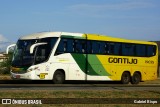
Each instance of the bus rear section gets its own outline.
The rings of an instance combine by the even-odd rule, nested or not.
[[[63,36],[59,45],[58,48],[60,48],[60,54],[56,54],[59,58],[63,59],[63,56],[65,60],[65,55],[69,55],[67,59],[72,59],[72,62],[68,62],[69,66],[68,71],[67,69],[68,74],[66,73],[67,80],[84,80],[91,81],[89,80],[100,81],[120,81],[124,84],[128,84],[130,82],[133,84],[137,84],[141,81],[151,80],[155,80],[157,77],[157,66],[158,52],[157,47],[154,43],[148,42],[134,41],[133,40],[131,44],[130,41],[112,38],[110,36],[110,38],[99,36],[87,35],[86,39],[74,38],[70,38]],[[70,67],[72,68],[74,69],[70,69]]]

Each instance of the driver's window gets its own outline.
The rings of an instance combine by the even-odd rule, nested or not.
[[[35,62],[36,64],[46,61],[47,55],[48,54],[47,51],[46,45],[41,45],[43,46],[38,46],[36,50],[37,52],[36,51]]]

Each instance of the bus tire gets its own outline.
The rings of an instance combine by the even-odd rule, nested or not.
[[[122,84],[128,84],[130,81],[130,73],[128,72],[123,72],[121,79]]]
[[[141,77],[140,73],[136,72],[135,72],[132,77],[131,80],[132,85],[133,84],[137,84],[141,81]]]
[[[58,70],[54,73],[53,79],[53,83],[56,84],[60,84],[64,83],[65,79],[65,75],[62,71]]]

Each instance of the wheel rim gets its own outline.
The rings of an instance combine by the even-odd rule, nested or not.
[[[55,79],[57,82],[62,81],[62,76],[58,74],[57,74]]]
[[[125,74],[124,78],[124,82],[128,82],[129,80],[128,74]]]
[[[62,72],[58,71],[56,72],[55,73],[53,77],[53,82],[56,84],[62,84],[65,80],[65,76]]]
[[[128,73],[124,73],[122,76],[122,80],[121,80],[123,84],[128,84],[130,81],[130,74]]]
[[[135,83],[139,83],[140,79],[140,78],[139,74],[135,74],[134,81]]]

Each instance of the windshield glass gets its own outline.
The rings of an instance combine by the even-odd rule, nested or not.
[[[18,40],[14,53],[12,62],[12,66],[17,67],[28,67],[34,64],[37,64],[43,62],[47,60],[53,47],[54,46],[57,39],[58,38],[42,38],[42,39],[26,40]],[[30,48],[33,44],[37,43],[41,43],[42,42],[48,43],[45,45],[41,45],[36,47],[34,50],[33,54],[30,54]]]
[[[21,67],[28,66],[32,65],[32,63],[34,59],[34,58],[33,54],[30,54],[30,49],[31,45],[37,42],[37,40],[18,40],[18,42],[17,42],[13,57],[12,64],[12,66]]]

